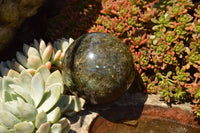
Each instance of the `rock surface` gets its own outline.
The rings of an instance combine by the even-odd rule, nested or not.
[[[89,131],[90,126],[93,120],[98,116],[100,112],[111,109],[115,107],[119,107],[123,108],[125,106],[139,106],[150,105],[167,108],[171,108],[167,104],[162,101],[160,101],[160,97],[159,95],[149,94],[149,95],[142,93],[134,93],[126,92],[121,98],[114,102],[109,104],[104,105],[100,105],[96,106],[86,105],[85,110],[84,110],[80,112],[76,115],[68,119],[72,122],[70,123],[72,123],[70,132],[68,133],[88,133]],[[188,103],[184,103],[186,104],[178,104],[176,105],[172,104],[171,107],[173,108],[177,107],[185,111],[190,112],[191,112],[191,105]],[[139,109],[138,109],[138,111],[143,111]],[[118,111],[114,112],[117,113],[117,112]]]
[[[40,7],[44,0],[5,0],[1,0],[0,3],[0,51],[10,42],[11,42],[15,34],[17,29],[22,23],[27,18],[36,14],[37,13],[37,9]]]

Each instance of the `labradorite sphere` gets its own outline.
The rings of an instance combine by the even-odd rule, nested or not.
[[[93,104],[101,104],[108,103],[118,98],[125,92],[126,92],[129,87],[132,83],[134,79],[135,73],[133,60],[132,55],[126,45],[119,39],[108,34],[104,33],[98,33],[94,32],[96,33],[91,33],[83,35],[76,40],[70,45],[65,54],[64,61],[64,65],[63,76],[65,84],[69,88],[71,92],[75,93],[84,98]]]

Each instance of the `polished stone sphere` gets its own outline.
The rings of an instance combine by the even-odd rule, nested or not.
[[[132,83],[134,79],[135,73],[134,65],[132,55],[126,45],[119,39],[108,34],[104,33],[100,33],[94,32],[96,33],[91,33],[83,35],[76,40],[70,45],[65,54],[63,67],[64,65],[63,74],[64,82],[71,92],[75,93],[79,96],[84,98],[93,104],[101,104],[108,103],[120,97],[129,88]]]

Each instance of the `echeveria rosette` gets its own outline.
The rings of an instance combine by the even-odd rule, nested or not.
[[[0,91],[0,133],[3,132],[3,133],[7,132],[9,133],[13,132],[20,133],[30,133],[34,132],[39,133],[55,133],[60,132],[64,133],[68,132],[70,126],[70,122],[65,118],[60,118],[62,113],[69,112],[79,111],[82,107],[85,101],[74,96],[63,95],[64,89],[62,77],[58,70],[51,73],[46,66],[42,65],[43,66],[39,67],[33,75],[25,70],[20,73],[13,70],[9,70],[8,75],[0,79],[1,86]]]
[[[35,70],[40,67],[40,66],[44,64],[50,69],[51,65],[50,59],[51,59],[53,51],[53,48],[51,44],[49,43],[46,45],[44,41],[42,39],[39,43],[37,40],[34,40],[34,44],[33,42],[32,46],[25,44],[23,46],[23,52],[19,52],[19,50],[16,54],[17,61],[26,69],[31,69]]]
[[[52,65],[53,63],[56,67],[61,68],[62,68],[63,61],[65,53],[67,49],[74,40],[71,38],[68,39],[68,40],[64,38],[60,38],[62,39],[57,39],[53,44],[54,51],[52,61],[51,59]]]
[[[23,52],[19,52],[19,50],[16,54],[16,59],[18,60],[12,59],[11,61],[1,62],[0,65],[0,71],[2,76],[8,75],[7,74],[10,69],[12,69],[16,71],[21,72],[24,70],[26,70],[30,72],[30,73],[34,73],[40,66],[45,65],[50,69],[56,70],[60,70],[62,67],[62,63],[64,56],[64,54],[69,45],[73,42],[73,39],[71,38],[68,40],[63,38],[56,41],[55,41],[53,45],[50,43],[47,44],[42,40],[41,39],[39,43],[37,40],[34,40],[34,43],[31,45],[24,44],[23,47]]]

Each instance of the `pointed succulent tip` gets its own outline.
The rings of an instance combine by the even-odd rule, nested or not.
[[[61,56],[62,52],[61,50],[58,50],[55,55],[53,60],[54,62],[58,61]]]
[[[44,48],[44,51],[42,55],[43,63],[45,63],[50,60],[51,56],[52,56],[53,48],[51,44],[49,42],[47,46],[45,50]]]
[[[48,69],[50,70],[51,68],[51,62],[48,62],[45,64]]]

